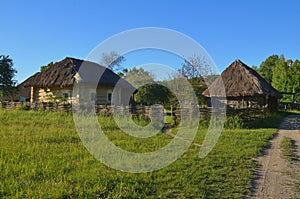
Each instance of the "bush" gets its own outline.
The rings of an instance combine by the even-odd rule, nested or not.
[[[244,123],[242,118],[240,114],[236,115],[227,117],[225,123],[224,122],[224,127],[228,129],[240,129],[244,127]]]

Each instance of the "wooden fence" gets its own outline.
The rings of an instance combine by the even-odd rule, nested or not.
[[[136,105],[134,106],[123,106],[101,105],[96,105],[92,108],[94,108],[96,113],[103,116],[109,116],[113,114],[127,115],[136,116],[144,118],[156,117],[157,116],[167,115],[161,107]],[[72,112],[72,104],[60,102],[61,103],[45,102],[36,103],[24,102],[0,102],[0,108],[5,109],[11,110],[15,109],[30,110],[55,111],[58,112]],[[227,116],[232,116],[240,114],[244,115],[248,118],[255,117],[258,115],[265,114],[269,109],[237,109],[227,108],[226,113]],[[183,108],[177,109],[174,108],[172,112],[167,114],[174,117],[176,123],[181,121],[181,117],[187,119],[193,117],[196,112],[192,110],[196,109],[187,108]],[[200,120],[207,120],[211,117],[213,109],[201,106],[203,107],[198,107],[200,112]]]
[[[73,111],[71,103],[57,102],[56,103],[52,102],[41,102],[37,103],[23,102],[0,102],[0,108],[10,110],[18,109],[21,110],[38,110],[43,111],[64,112],[71,112]],[[149,106],[142,106],[138,105],[133,107],[134,106],[124,106],[102,105],[95,105],[95,106],[91,108],[94,108],[96,113],[100,115],[107,116],[111,115],[112,113],[116,113],[124,115],[125,114],[129,113],[132,115],[140,115],[144,117],[148,117],[151,113],[151,107]]]
[[[288,102],[280,102],[279,107],[280,110],[285,110],[283,111],[290,110],[299,110],[300,112],[300,104]]]

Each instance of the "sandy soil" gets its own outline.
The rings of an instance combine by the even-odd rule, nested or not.
[[[291,162],[282,158],[281,155],[280,145],[283,138],[285,137],[289,137],[294,140],[297,147],[296,153],[300,158],[300,116],[293,115],[286,118],[280,126],[277,134],[271,141],[271,147],[268,149],[266,149],[263,156],[258,158],[257,160],[262,166],[258,170],[258,178],[253,181],[253,191],[252,189],[253,196],[249,198],[300,198],[300,161],[298,160]]]

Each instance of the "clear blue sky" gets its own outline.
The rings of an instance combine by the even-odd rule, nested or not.
[[[194,39],[204,47],[211,56],[221,71],[237,58],[249,65],[258,65],[271,54],[284,54],[287,58],[300,59],[300,11],[300,1],[296,0],[281,1],[277,0],[226,0],[195,1],[142,0],[106,0],[85,1],[71,0],[58,0],[44,1],[28,0],[24,1],[10,0],[0,1],[1,8],[0,15],[1,22],[0,39],[0,54],[10,55],[13,60],[18,73],[16,78],[19,83],[39,70],[41,65],[45,65],[51,61],[59,61],[65,57],[70,56],[84,59],[94,47],[104,40],[113,35],[129,29],[145,27],[160,27],[172,29],[183,33]]]

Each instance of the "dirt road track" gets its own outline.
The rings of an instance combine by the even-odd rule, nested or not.
[[[300,158],[300,115],[292,115],[285,118],[283,122],[280,126],[277,134],[271,141],[271,147],[265,151],[263,156],[258,158],[258,162],[262,165],[258,172],[258,179],[253,181],[253,196],[249,198],[268,198],[272,199],[281,198],[279,199],[288,198],[300,198],[300,161],[298,160],[290,162],[282,158],[281,155],[280,145],[284,137],[289,137],[294,140],[297,147],[297,154]]]

